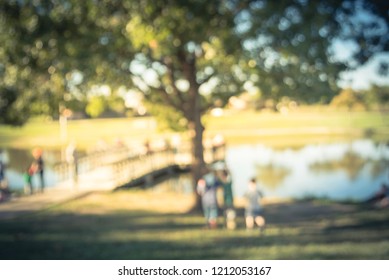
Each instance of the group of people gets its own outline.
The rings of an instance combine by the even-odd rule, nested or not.
[[[217,228],[218,224],[217,221],[220,207],[218,206],[217,191],[221,187],[223,191],[223,206],[225,227],[229,229],[236,229],[236,212],[234,208],[232,185],[231,175],[226,167],[204,172],[205,174],[197,181],[197,191],[201,198],[202,206],[207,228],[213,229]],[[262,231],[265,229],[265,219],[263,215],[263,209],[260,202],[263,194],[258,188],[256,180],[253,178],[248,183],[248,187],[245,196],[246,201],[245,214],[246,229],[253,229],[256,225]]]
[[[40,183],[40,187],[39,191],[43,193],[44,191],[45,186],[44,177],[44,163],[42,155],[42,150],[37,148],[33,150],[33,159],[32,163],[28,166],[23,174],[24,184],[24,193],[29,195],[34,193],[33,182],[32,184],[32,179],[34,175],[38,175]]]
[[[29,195],[34,193],[33,180],[34,175],[38,176],[40,186],[39,192],[43,192],[45,187],[44,176],[44,161],[42,155],[42,149],[37,148],[32,151],[33,159],[32,163],[27,166],[23,173],[24,189],[25,194]],[[11,197],[11,193],[8,187],[8,182],[5,173],[6,165],[0,157],[0,201],[6,201]]]

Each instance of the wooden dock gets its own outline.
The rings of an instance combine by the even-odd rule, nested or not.
[[[141,185],[150,185],[156,177],[172,174],[178,171],[190,169],[192,159],[189,145],[183,145],[178,148],[164,147],[157,149],[148,150],[141,147],[131,149],[126,147],[118,147],[90,154],[80,158],[74,163],[61,162],[55,166],[55,172],[58,176],[57,187],[73,189],[83,189],[112,190],[118,188],[123,188]],[[206,146],[204,150],[204,158],[207,164],[225,159],[225,144]]]
[[[145,186],[150,185],[161,177],[165,177],[175,173],[184,169],[189,170],[192,162],[189,144],[175,149],[168,147],[146,151],[140,147],[139,149],[130,149],[126,147],[118,147],[90,154],[78,159],[77,166],[73,163],[61,162],[55,166],[55,171],[57,175],[57,183],[53,186],[47,186],[44,193],[38,193],[17,197],[11,197],[8,201],[0,203],[0,220],[15,218],[44,210],[56,205],[85,196],[92,192],[101,191],[109,191],[136,186]],[[225,154],[225,145],[219,145],[217,146],[206,146],[204,152],[205,161],[209,164],[220,160],[224,160]]]

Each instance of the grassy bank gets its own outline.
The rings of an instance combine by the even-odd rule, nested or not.
[[[77,146],[81,149],[86,149],[100,141],[110,144],[118,140],[130,139],[133,141],[142,141],[145,139],[152,138],[158,134],[154,120],[150,118],[140,118],[138,119],[125,118],[121,119],[108,119],[80,120],[68,121],[67,128],[67,140],[63,141],[60,137],[60,127],[58,121],[54,121],[43,119],[34,119],[25,125],[21,127],[0,126],[0,147],[27,148],[32,148],[38,146],[44,146],[50,149],[56,149],[64,145],[73,140],[77,142]]]
[[[366,209],[359,206],[324,202],[282,202],[266,204],[267,229],[264,234],[254,231],[248,231],[244,228],[243,209],[238,209],[238,228],[232,231],[223,229],[209,230],[203,228],[203,219],[200,213],[189,212],[192,202],[192,196],[152,191],[130,190],[111,193],[96,193],[83,198],[34,215],[7,221],[0,221],[0,259],[389,259],[389,226],[387,222],[389,218],[389,210]]]
[[[337,110],[327,107],[306,107],[284,114],[269,112],[253,112],[227,113],[222,117],[216,117],[206,116],[205,121],[208,135],[223,134],[228,142],[233,144],[238,143],[259,142],[273,146],[298,145],[303,145],[308,143],[325,142],[354,139],[358,137],[366,137],[373,138],[379,141],[385,141],[389,139],[389,115],[378,112],[353,112]]]
[[[359,137],[369,137],[385,141],[389,139],[389,116],[378,112],[358,112],[338,111],[325,107],[309,107],[290,112],[286,115],[272,112],[256,112],[250,111],[244,112],[228,111],[221,117],[204,116],[204,121],[206,128],[206,137],[211,137],[222,133],[230,144],[235,144],[253,142],[260,142],[274,146],[299,145],[316,142],[325,142],[352,139]],[[61,141],[59,122],[40,119],[33,120],[23,127],[17,128],[0,125],[0,147],[29,148],[36,146],[43,146],[53,149],[60,147],[71,140],[75,140],[79,148],[86,149],[101,140],[111,144],[118,139],[128,142],[155,138],[170,137],[171,131],[159,131],[153,118],[131,118],[127,119],[103,119],[68,121],[67,132],[68,136],[66,141]]]

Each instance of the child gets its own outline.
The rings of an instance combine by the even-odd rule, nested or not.
[[[24,184],[24,192],[29,195],[33,194],[32,177],[34,173],[34,167],[32,164],[30,167],[25,170],[27,171],[23,174]]]
[[[246,191],[245,196],[247,203],[245,210],[246,228],[249,229],[253,229],[255,224],[259,227],[261,231],[263,231],[265,226],[265,220],[262,214],[263,210],[260,204],[260,198],[264,196],[263,195],[257,188],[256,179],[254,178],[249,181],[247,193]]]

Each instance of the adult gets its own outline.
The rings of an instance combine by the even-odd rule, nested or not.
[[[5,165],[0,157],[0,202],[3,201],[7,200],[10,194],[9,192],[8,185],[5,175]]]
[[[198,181],[197,186],[197,191],[201,198],[203,213],[206,220],[207,227],[211,229],[217,228],[218,207],[217,200],[217,187],[220,185],[214,173],[212,172],[206,174]]]
[[[0,157],[0,186],[4,185],[3,184],[3,181],[5,181],[5,165]]]
[[[66,146],[65,155],[66,161],[70,168],[70,171],[73,184],[75,184],[76,185],[78,181],[78,159],[77,154],[76,145],[75,141],[71,141],[67,147]]]
[[[39,175],[40,185],[40,192],[44,192],[45,185],[44,176],[44,161],[42,155],[43,153],[41,149],[39,148],[35,148],[32,153],[34,158],[33,163],[35,171],[35,173]]]
[[[223,187],[224,216],[225,220],[225,224],[228,229],[235,229],[236,227],[236,221],[235,223],[236,213],[234,207],[233,198],[232,181],[231,176],[227,168],[225,168],[220,171],[219,170],[219,175],[220,181]]]

